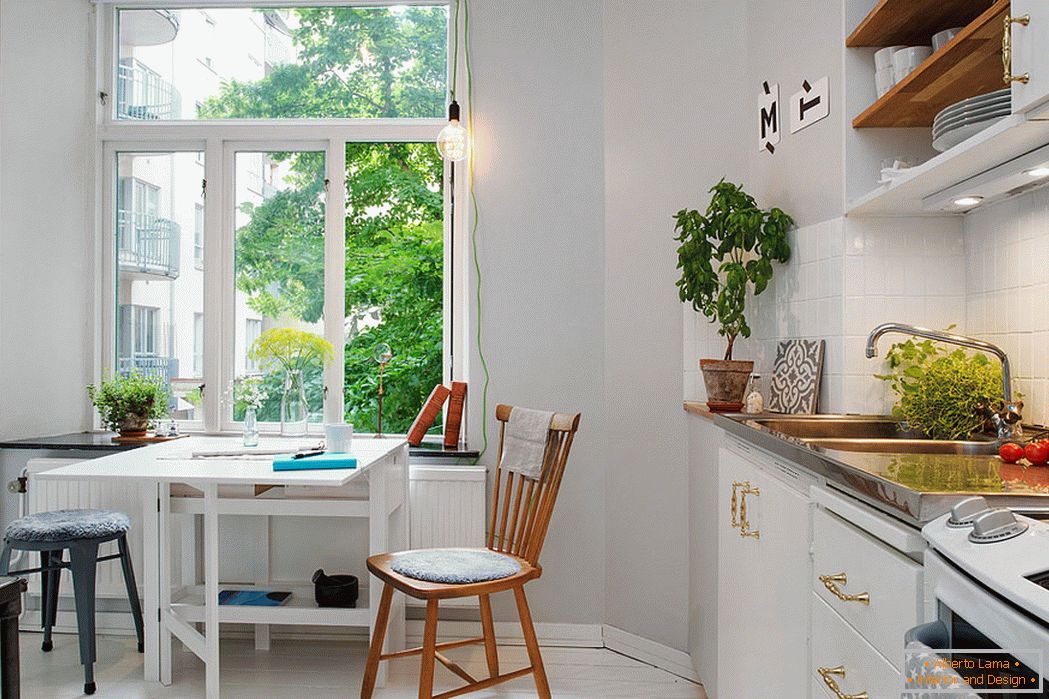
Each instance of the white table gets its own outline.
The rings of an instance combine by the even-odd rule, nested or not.
[[[351,452],[359,461],[356,469],[273,472],[271,456],[192,459],[192,452],[241,449],[241,438],[193,436],[52,469],[36,476],[42,479],[122,482],[141,489],[144,517],[137,527],[142,532],[146,680],[171,685],[171,637],[176,637],[206,664],[206,697],[219,698],[219,623],[256,624],[256,648],[268,648],[269,624],[287,624],[367,627],[371,636],[379,600],[365,589],[366,576],[361,575],[361,595],[356,609],[317,608],[310,582],[268,581],[268,518],[274,516],[367,518],[369,525],[369,554],[403,549],[408,547],[408,444],[402,439],[354,438]],[[262,574],[255,577],[257,587],[293,591],[292,600],[280,607],[220,606],[218,515],[253,515],[265,522],[256,545]],[[193,519],[203,519],[203,584],[199,584],[193,563],[188,577],[182,564],[177,586],[172,583],[172,537],[195,546]],[[404,648],[404,599],[397,594],[386,642],[386,652]],[[315,438],[263,438],[258,449],[294,449],[317,443]],[[183,515],[190,527],[173,527],[173,516]],[[243,585],[230,585],[229,589],[251,589]]]

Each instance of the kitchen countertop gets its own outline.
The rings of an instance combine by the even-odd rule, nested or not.
[[[138,448],[145,445],[118,444],[111,441],[115,433],[107,432],[80,432],[57,435],[5,441],[0,441],[0,449],[82,451],[97,451],[109,453],[124,451]],[[410,447],[410,456],[415,457],[450,459],[476,459],[479,455],[478,451],[464,448],[446,449],[441,444],[425,443],[417,447]]]
[[[863,453],[814,447],[801,440],[784,435],[752,422],[755,415],[710,413],[701,403],[685,402],[685,410],[711,420],[718,426],[740,438],[801,466],[824,478],[832,486],[912,525],[920,526],[945,513],[960,499],[973,495],[982,495],[993,505],[1007,506],[1013,509],[1044,512],[1049,511],[1049,468],[1006,464],[994,456],[875,453]]]

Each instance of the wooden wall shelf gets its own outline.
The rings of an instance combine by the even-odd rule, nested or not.
[[[852,123],[854,128],[888,127],[931,127],[936,114],[944,108],[961,100],[1005,88],[1002,79],[1001,49],[1003,18],[1009,12],[1010,0],[998,0],[973,21],[948,44],[928,59],[918,68],[854,119]],[[912,4],[928,7],[927,3],[918,3],[912,0]],[[879,7],[891,1],[883,0]]]
[[[851,47],[906,45],[930,45],[932,34],[948,28],[966,26],[992,5],[992,0],[880,0],[875,7],[855,29],[846,41],[846,46]]]

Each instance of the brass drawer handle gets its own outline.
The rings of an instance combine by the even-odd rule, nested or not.
[[[825,684],[835,696],[838,699],[869,699],[869,695],[866,691],[855,694],[845,694],[840,688],[837,682],[834,678],[836,676],[845,677],[846,671],[844,665],[831,668],[823,667],[818,668],[818,672]]]
[[[741,488],[749,489],[750,485],[749,481],[737,481],[732,483],[731,506],[731,525],[734,530],[740,528],[740,523],[738,519],[738,489]]]
[[[746,495],[761,496],[760,488],[756,487],[750,487],[749,481],[741,492],[740,509],[740,534],[742,538],[749,538],[760,539],[760,530],[751,530],[747,514]]]
[[[1026,72],[1021,75],[1012,75],[1012,66],[1011,27],[1014,23],[1024,26],[1028,26],[1030,22],[1030,15],[1025,15],[1017,17],[1006,15],[1003,20],[1002,54],[1003,72],[1003,81],[1006,85],[1010,85],[1014,82],[1019,82],[1023,84],[1029,83],[1030,79],[1030,74]]]
[[[846,602],[858,602],[865,605],[870,605],[870,596],[868,592],[864,592],[856,594],[847,594],[840,589],[839,585],[843,586],[847,584],[847,577],[844,572],[832,575],[820,575],[819,580],[827,589],[840,600]]]

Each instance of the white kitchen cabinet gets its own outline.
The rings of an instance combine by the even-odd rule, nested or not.
[[[1012,0],[1010,14],[1014,20],[1026,20],[1011,22],[1011,72],[1013,76],[1028,76],[1028,82],[1012,81],[1012,106],[1014,112],[1025,112],[1049,99],[1049,14],[1049,4],[1044,0]]]
[[[820,598],[815,596],[812,601],[812,653],[813,671],[810,677],[813,688],[812,694],[813,698],[866,695],[871,699],[898,699],[903,686],[900,672],[863,637]],[[817,692],[821,686],[825,693]]]
[[[737,699],[747,697],[804,697],[808,695],[808,635],[811,563],[809,554],[810,522],[807,478],[799,472],[775,463],[761,453],[749,453],[740,448],[723,448],[719,454],[718,493],[718,657],[717,699]]]

